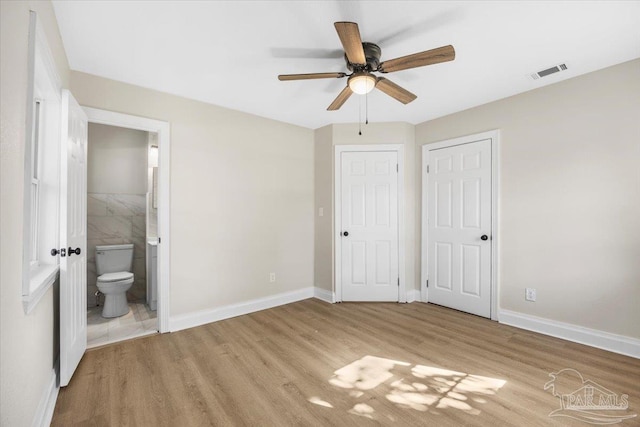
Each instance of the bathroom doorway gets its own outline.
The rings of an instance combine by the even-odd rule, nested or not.
[[[168,260],[163,249],[168,249],[168,123],[84,107],[89,119],[88,134],[87,185],[87,347],[90,348],[160,332],[166,332],[168,323],[168,298],[162,298],[168,289]],[[105,255],[120,247],[127,248],[132,246],[133,250],[129,273],[133,273],[133,283],[126,285],[126,307],[116,315],[104,305],[109,293],[105,284]]]
[[[157,241],[157,206],[153,199],[153,171],[157,169],[157,134],[144,131],[94,123],[88,124],[87,179],[87,345],[92,347],[157,332],[156,304],[151,297],[157,294],[153,289],[155,273],[151,270],[147,252]],[[100,271],[101,264],[107,264],[106,257],[120,246],[120,251],[131,251],[129,266],[116,268],[133,274],[132,279],[109,282],[97,282],[108,273],[119,273],[111,270]],[[107,285],[122,289],[109,290],[126,296],[126,305],[114,315],[106,303],[111,294],[107,294]],[[109,267],[102,265],[102,269]]]

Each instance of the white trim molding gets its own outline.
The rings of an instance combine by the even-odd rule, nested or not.
[[[170,124],[167,122],[136,116],[88,107],[83,107],[89,122],[150,132],[157,133],[159,154],[158,165],[159,174],[158,183],[159,190],[158,217],[158,234],[159,238],[158,251],[158,303],[157,307],[158,317],[158,329],[160,333],[169,332],[169,313],[170,307],[169,303],[170,291],[170,246],[171,242],[170,223]]]
[[[421,291],[416,289],[411,289],[406,291],[406,303],[421,302]]]
[[[319,299],[325,302],[330,303],[334,303],[335,301],[335,296],[333,292],[322,288],[316,287],[314,287],[314,298]]]
[[[61,81],[44,31],[36,12],[29,11],[29,20],[27,91],[25,125],[23,192],[22,300],[25,314],[30,314],[58,277],[59,267],[59,257],[50,257],[49,252],[52,248],[59,248],[59,207],[60,171],[58,158],[60,154],[60,131]],[[40,132],[32,132],[37,127]],[[34,168],[38,169],[36,174]]]
[[[334,267],[334,302],[342,302],[341,263],[341,249],[340,240],[335,238],[341,231],[341,166],[341,154],[345,152],[396,152],[398,160],[398,269],[399,280],[398,302],[403,303],[407,301],[406,295],[405,260],[406,245],[405,226],[405,167],[404,144],[374,144],[366,145],[336,145],[334,155],[334,187],[333,191],[334,205],[334,225],[333,229]]]
[[[40,275],[37,277],[33,276],[31,277],[41,284],[31,292],[31,294],[23,296],[23,306],[25,314],[30,314],[38,303],[56,281],[59,277],[59,265],[51,266],[51,265],[44,268],[39,271]]]
[[[169,324],[171,332],[182,330],[218,321],[243,315],[307,299],[314,297],[314,287],[308,287],[302,289],[278,294],[235,304],[195,312],[171,317]]]
[[[500,238],[499,222],[500,190],[500,130],[496,129],[489,131],[422,145],[422,189],[421,212],[421,267],[420,288],[421,298],[416,299],[428,303],[428,290],[426,284],[429,277],[427,257],[428,228],[427,217],[428,176],[425,166],[428,161],[428,152],[432,150],[491,139],[491,177],[492,181],[491,200],[492,229],[491,236],[491,320],[498,321],[499,268],[500,254],[499,248]]]
[[[640,339],[633,338],[597,330],[562,322],[552,320],[512,311],[501,309],[499,312],[499,322],[511,326],[559,338],[609,351],[640,359]]]
[[[32,427],[42,427],[49,426],[52,420],[59,391],[59,387],[57,385],[57,378],[56,369],[54,368],[51,373],[51,377],[47,386],[43,391],[42,395],[35,413],[32,423]]]

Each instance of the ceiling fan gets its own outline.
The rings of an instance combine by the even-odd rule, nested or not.
[[[404,104],[408,104],[418,97],[384,77],[374,75],[375,72],[388,73],[455,60],[455,49],[450,45],[381,62],[380,63],[381,50],[379,46],[373,43],[361,41],[358,25],[352,22],[334,22],[335,27],[344,49],[346,65],[351,74],[340,72],[300,74],[287,74],[279,75],[278,79],[282,81],[348,77],[347,85],[329,106],[327,110],[331,111],[339,109],[353,93],[366,94],[376,88]]]

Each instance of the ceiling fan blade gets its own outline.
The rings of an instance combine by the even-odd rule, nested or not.
[[[375,88],[378,89],[402,103],[407,104],[411,102],[417,98],[416,95],[399,86],[391,81],[383,77],[379,77],[376,84]]]
[[[353,93],[349,86],[345,86],[345,87],[327,109],[328,111],[332,111],[337,110],[342,106],[351,95]]]
[[[346,74],[341,72],[332,72],[328,73],[320,73],[298,74],[291,74],[279,75],[278,78],[280,81],[299,80],[313,79],[336,78],[341,78],[346,76]]]
[[[455,60],[455,51],[452,45],[445,46],[430,50],[385,61],[380,64],[379,71],[386,73],[440,63]]]
[[[366,64],[366,60],[361,38],[360,35],[358,25],[352,22],[335,22],[334,25],[345,51],[348,61],[354,64]]]

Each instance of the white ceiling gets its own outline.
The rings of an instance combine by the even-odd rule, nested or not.
[[[373,122],[401,121],[418,123],[640,57],[640,1],[531,1],[527,2],[487,1],[422,1],[145,1],[54,1],[55,11],[71,68],[80,71],[311,128],[317,128],[327,124],[358,121],[361,96],[352,96],[339,111],[325,111],[346,83],[346,79],[294,81],[279,82],[277,74],[346,71],[339,39],[333,26],[334,21],[353,21],[358,23],[363,41],[379,43],[384,60],[452,44],[457,52],[455,61],[384,75],[419,96],[414,102],[404,105],[376,90],[368,96],[369,119]],[[529,74],[565,62],[569,70],[538,80],[530,79]]]

